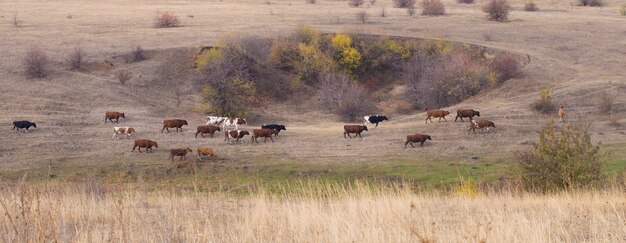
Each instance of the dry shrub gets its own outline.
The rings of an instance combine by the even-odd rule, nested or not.
[[[525,3],[524,8],[524,10],[527,11],[537,11],[538,9],[537,5],[535,4],[533,0],[529,0]]]
[[[501,83],[512,78],[518,77],[521,72],[521,66],[518,61],[514,56],[510,55],[500,55],[493,59],[489,66],[489,71],[495,73],[497,82]]]
[[[179,27],[180,25],[180,21],[178,16],[173,12],[165,11],[167,12],[157,12],[155,17],[154,20],[153,27],[156,28],[168,28]]]
[[[626,5],[622,5],[620,8],[620,15],[622,16],[626,16]]]
[[[48,70],[48,66],[50,62],[48,56],[45,51],[36,46],[31,46],[27,51],[22,61],[24,69],[24,73],[27,78],[43,78],[47,76],[49,71]]]
[[[306,0],[305,2],[309,4],[316,4],[316,0]]]
[[[473,4],[474,2],[474,0],[457,0],[457,3],[466,4]]]
[[[69,55],[67,59],[67,62],[69,66],[70,70],[80,70],[81,68],[84,64],[85,53],[83,49],[79,47],[77,47],[73,49],[73,50]]]
[[[11,20],[12,25],[15,27],[19,27],[20,23],[19,19],[18,18],[18,14],[17,12],[13,12]]]
[[[364,4],[364,0],[348,0],[348,5],[352,7],[358,7]]]
[[[584,6],[588,6],[595,7],[604,6],[604,2],[601,0],[579,0],[579,5]]]
[[[612,114],[614,109],[615,100],[615,96],[611,94],[607,93],[603,93],[605,94],[600,95],[598,103],[600,113],[604,115],[605,114]]]
[[[369,1],[370,5],[375,5],[376,1],[377,0],[371,0]]]
[[[367,21],[369,17],[368,13],[365,11],[360,11],[356,13],[355,16],[358,21],[363,24],[367,23]]]
[[[436,16],[445,14],[445,9],[444,4],[440,1],[442,0],[423,0],[421,4],[422,4],[422,15]]]
[[[517,152],[517,158],[520,163],[522,168],[521,175],[522,182],[526,188],[531,191],[549,192],[563,190],[592,187],[600,185],[606,179],[604,174],[601,171],[604,162],[599,152],[599,145],[592,145],[589,129],[590,125],[572,124],[563,127],[559,129],[555,128],[554,120],[550,120],[542,129],[539,133],[539,142],[534,146],[534,150],[529,152]]]
[[[120,84],[124,84],[131,79],[131,72],[127,71],[119,71],[121,72],[117,73],[116,77]]]
[[[414,16],[415,14],[415,7],[408,7],[407,10],[407,14],[410,16]]]
[[[362,115],[370,113],[373,108],[375,107],[366,90],[352,79],[350,76],[342,73],[336,73],[329,73],[321,77],[318,93],[320,97],[320,104],[331,112],[340,116],[342,120],[348,122],[360,120]]]
[[[131,52],[124,56],[124,59],[126,63],[130,63],[139,62],[147,59],[145,52],[140,45],[137,45]]]
[[[396,8],[409,8],[413,7],[414,9],[415,4],[415,0],[394,0],[394,4]]]
[[[386,17],[386,11],[384,5],[382,8],[381,6],[380,17]]]
[[[488,0],[488,2],[482,8],[483,12],[487,13],[488,20],[503,22],[508,20],[508,14],[511,10],[511,6],[508,1],[509,0]]]
[[[552,101],[552,97],[550,88],[545,87],[541,89],[540,96],[540,100],[537,101],[532,104],[532,107],[537,111],[544,114],[549,114],[554,112],[555,110],[555,106]]]

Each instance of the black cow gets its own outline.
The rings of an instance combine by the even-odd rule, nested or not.
[[[374,115],[372,116],[364,116],[365,123],[363,124],[366,125],[367,125],[367,123],[373,124],[377,125],[374,127],[377,127],[379,123],[385,120],[387,120],[389,119],[385,116]]]
[[[28,132],[28,130],[31,126],[37,128],[36,124],[35,123],[23,120],[21,121],[14,121],[13,124],[14,126],[12,130],[16,129],[17,127],[17,132],[18,130],[23,128],[27,130],[25,131]]]
[[[284,125],[272,124],[265,124],[267,125],[262,125],[261,129],[272,129],[277,130],[276,136],[278,136],[278,133],[282,130],[286,130],[286,127]]]

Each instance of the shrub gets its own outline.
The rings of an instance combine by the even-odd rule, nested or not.
[[[357,20],[363,24],[367,23],[367,21],[369,17],[368,13],[365,11],[360,11],[355,14]]]
[[[500,55],[493,59],[489,66],[489,71],[496,74],[496,80],[500,83],[512,78],[519,76],[521,71],[520,72],[521,67],[518,60],[514,56],[508,55]]]
[[[371,0],[368,2],[372,5],[375,5],[376,1],[377,0]]]
[[[537,5],[535,4],[533,0],[529,0],[525,3],[524,10],[527,11],[537,11],[538,9]]]
[[[474,0],[457,0],[457,3],[466,4],[473,4],[474,2]]]
[[[415,14],[415,8],[413,7],[408,7],[407,10],[408,15],[410,16],[414,16]]]
[[[483,12],[487,13],[488,20],[503,22],[508,20],[508,14],[511,10],[511,6],[508,1],[509,0],[488,0],[488,2],[482,8]]]
[[[305,2],[309,4],[316,4],[316,0],[306,0]]]
[[[590,6],[594,7],[598,6],[602,6],[605,4],[601,1],[603,0],[579,0],[579,4],[582,6]]]
[[[322,107],[329,109],[329,111],[340,116],[342,120],[348,122],[360,120],[362,115],[367,113],[374,109],[374,104],[368,96],[367,91],[353,80],[348,74],[331,72],[321,77],[319,85],[318,93]]]
[[[302,25],[297,27],[294,33],[291,37],[293,41],[298,43],[313,44],[318,42],[320,38],[320,35],[316,28],[311,26],[306,25]]]
[[[120,71],[116,76],[117,80],[122,84],[124,84],[131,79],[131,72],[127,71]]]
[[[210,107],[210,111],[224,116],[235,117],[245,116],[246,111],[252,102],[251,100],[254,96],[255,91],[251,81],[238,77],[233,77],[233,78],[218,80],[206,80],[209,84],[205,85],[203,89],[203,97]]]
[[[386,11],[384,5],[382,8],[381,6],[380,17],[386,17]]]
[[[396,8],[407,8],[414,7],[415,5],[415,0],[394,0],[394,4]]]
[[[43,78],[47,76],[49,71],[48,70],[49,61],[48,56],[45,51],[35,46],[31,46],[27,51],[23,59],[22,63],[24,67],[24,73],[27,78]]]
[[[607,93],[605,93],[599,96],[599,110],[603,115],[605,114],[609,114],[613,113],[614,106],[615,100],[615,96],[612,95]]]
[[[85,53],[83,49],[79,47],[77,47],[73,49],[73,50],[69,55],[67,59],[67,60],[70,70],[80,70],[84,63]]]
[[[541,89],[540,96],[540,100],[537,101],[533,103],[533,108],[537,111],[544,114],[549,114],[554,112],[555,110],[555,106],[552,101],[552,97],[550,88],[545,87]]]
[[[348,0],[348,5],[352,7],[358,7],[362,5],[363,3],[364,5],[364,0]]]
[[[137,45],[131,52],[124,56],[125,61],[126,63],[130,63],[139,62],[147,59],[145,52],[140,45]]]
[[[521,175],[522,182],[526,189],[533,191],[548,192],[598,186],[605,180],[605,175],[601,172],[601,168],[604,162],[599,152],[599,145],[592,144],[588,126],[570,124],[559,129],[555,128],[554,120],[549,120],[539,133],[539,142],[534,146],[534,150],[529,152],[517,152],[517,158],[522,168]]]
[[[155,17],[154,20],[153,27],[156,28],[168,28],[179,27],[180,25],[180,21],[178,16],[173,12],[165,11],[167,12],[157,12]]]
[[[445,9],[444,4],[440,1],[442,0],[423,0],[422,2],[422,6],[423,10],[422,11],[422,15],[428,15],[433,16],[444,15],[445,13]]]
[[[620,9],[620,12],[621,16],[626,16],[626,5],[622,5]]]

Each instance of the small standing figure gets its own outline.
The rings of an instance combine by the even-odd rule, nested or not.
[[[558,113],[559,121],[562,122],[564,121],[564,117],[565,113],[564,108],[562,105],[559,109]]]

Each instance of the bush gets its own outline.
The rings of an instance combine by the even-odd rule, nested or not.
[[[358,7],[362,5],[363,3],[364,5],[364,0],[348,0],[348,5],[352,7]]]
[[[415,14],[415,8],[413,7],[408,7],[407,10],[407,14],[410,16],[414,16]]]
[[[524,10],[527,11],[537,11],[538,9],[537,5],[535,4],[533,0],[529,0],[525,3]]]
[[[590,6],[594,7],[599,6],[604,6],[604,2],[603,4],[602,0],[579,0],[579,4],[582,6]]]
[[[615,96],[612,95],[607,93],[605,93],[599,96],[599,110],[602,115],[606,114],[610,114],[613,113],[614,106],[615,100]]]
[[[69,55],[67,60],[70,70],[80,70],[84,63],[85,53],[83,49],[79,47],[77,47],[73,49],[73,50]]]
[[[534,146],[534,150],[529,152],[518,152],[517,157],[522,169],[521,174],[522,184],[530,191],[551,192],[565,189],[565,190],[598,186],[605,180],[605,175],[600,171],[604,162],[599,152],[599,145],[593,145],[591,141],[589,130],[589,126],[575,125],[568,125],[559,129],[555,128],[554,120],[549,120],[539,133],[539,142]]]
[[[363,24],[367,23],[367,21],[369,17],[368,13],[365,11],[360,11],[355,14],[356,19]]]
[[[122,71],[118,73],[117,73],[116,77],[120,84],[124,84],[131,79],[131,72],[127,71]]]
[[[444,4],[440,1],[442,0],[423,0],[422,2],[422,6],[423,10],[422,11],[422,15],[428,15],[433,16],[444,15],[445,13],[445,9]]]
[[[306,0],[305,2],[309,4],[316,4],[316,0]]]
[[[124,57],[126,63],[130,63],[139,62],[147,59],[145,52],[140,45],[138,45],[129,53],[126,55]]]
[[[537,101],[532,104],[533,108],[537,111],[544,114],[550,114],[554,112],[555,110],[555,106],[552,101],[552,97],[550,88],[545,87],[541,89],[540,96],[540,100]]]
[[[370,112],[374,108],[374,104],[368,96],[367,91],[353,80],[349,75],[341,73],[336,73],[329,73],[321,77],[318,93],[320,98],[320,105],[328,110],[332,113],[339,115],[343,121],[350,122],[360,120],[362,115]]]
[[[518,60],[514,56],[508,55],[500,55],[493,59],[489,66],[489,71],[496,74],[496,80],[500,83],[512,78],[518,77],[520,74],[521,67]]]
[[[22,62],[24,67],[24,73],[27,78],[43,78],[47,76],[49,71],[48,70],[49,60],[47,55],[45,51],[35,46],[31,46],[27,51],[24,57]]]
[[[482,8],[483,12],[487,13],[488,20],[503,22],[508,20],[508,14],[511,10],[511,6],[508,1],[509,0],[488,0],[488,2]]]
[[[376,1],[377,0],[371,0],[368,2],[372,5],[375,5]]]
[[[155,17],[154,20],[153,27],[156,28],[168,28],[179,27],[180,25],[180,21],[178,16],[173,12],[157,12]]]
[[[415,0],[394,0],[394,4],[396,8],[409,8],[413,7],[414,9],[415,4]]]
[[[626,5],[622,5],[620,9],[620,12],[621,16],[626,16]]]
[[[457,0],[457,3],[466,4],[473,4],[474,2],[474,0]]]

